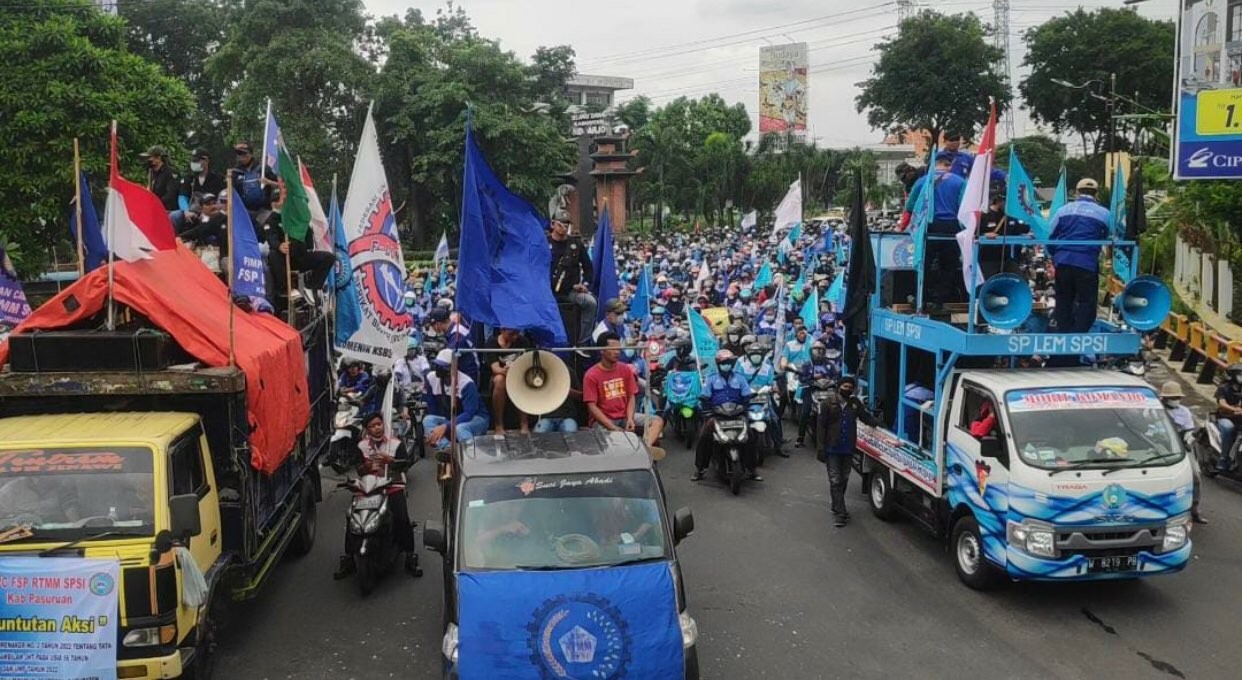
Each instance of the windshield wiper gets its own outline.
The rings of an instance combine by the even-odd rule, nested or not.
[[[1181,452],[1173,451],[1167,451],[1138,461],[1134,461],[1135,466],[1141,466],[1153,463],[1160,460],[1177,457],[1183,455]],[[1115,469],[1111,469],[1102,474],[1107,474],[1121,468],[1117,468]]]
[[[526,571],[552,571],[576,568],[574,566],[564,565],[539,565],[535,566],[529,565],[515,565],[512,569]]]
[[[146,534],[140,532],[136,532],[120,530],[110,530],[108,531],[86,535],[61,545],[45,549],[39,553],[39,557],[46,557],[54,553],[76,547],[86,541],[104,538],[114,536],[141,536]]]
[[[665,561],[669,558],[663,555],[659,556],[641,557],[609,563],[607,566],[624,566],[642,563],[661,561]]]
[[[1089,459],[1071,463],[1067,465],[1050,470],[1048,476],[1051,477],[1061,472],[1095,466],[1103,463],[1126,462],[1131,462],[1124,459]]]

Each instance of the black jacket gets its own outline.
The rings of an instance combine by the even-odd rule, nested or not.
[[[872,426],[877,424],[876,420],[857,396],[852,396],[844,403],[839,392],[835,391],[828,395],[821,410],[819,424],[820,456],[827,450],[827,448],[836,442],[836,433],[841,428],[843,411],[848,408],[852,410],[856,421],[860,421],[867,425]],[[856,431],[852,437],[856,441]]]
[[[563,241],[549,240],[552,255],[551,282],[553,293],[557,296],[565,296],[573,292],[573,288],[580,283],[589,282],[593,275],[592,263],[586,249],[579,238],[572,236]]]
[[[159,197],[166,211],[174,211],[179,209],[178,198],[180,194],[180,181],[176,173],[169,164],[165,163],[157,170],[153,168],[149,169],[148,178],[150,190]]]
[[[198,173],[189,174],[181,180],[180,196],[185,196],[190,204],[194,204],[203,195],[209,193],[222,198],[222,194],[226,191],[226,183],[220,175],[209,171],[201,180]]]

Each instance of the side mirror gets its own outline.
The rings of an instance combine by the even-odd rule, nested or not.
[[[695,525],[693,514],[689,508],[684,507],[679,509],[674,513],[673,526],[673,533],[674,545],[677,545],[688,536],[693,533]]]
[[[201,518],[199,510],[199,499],[197,495],[190,493],[171,497],[169,503],[171,522],[171,531],[174,537],[190,537],[199,535],[201,531]]]
[[[1001,458],[1001,443],[998,437],[994,435],[988,435],[983,437],[979,440],[980,446],[980,453],[981,457],[996,458]]]
[[[423,532],[423,543],[425,548],[443,555],[447,549],[447,543],[444,531],[443,523],[439,521],[429,520],[424,523]]]

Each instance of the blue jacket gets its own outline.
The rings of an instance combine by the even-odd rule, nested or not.
[[[488,413],[484,407],[476,384],[471,378],[459,371],[458,380],[458,411],[453,422],[457,425],[468,422],[476,417],[481,417],[486,421],[490,421]],[[449,385],[443,385],[434,371],[427,371],[424,375],[424,384],[426,388],[426,401],[428,414],[438,416],[447,420],[451,417],[448,393]]]
[[[967,182],[958,175],[948,172],[937,170],[934,181],[935,212],[934,221],[957,221],[958,213]]]
[[[727,379],[718,373],[708,376],[703,387],[702,398],[706,400],[714,407],[730,402],[742,404],[753,394],[750,384],[744,376],[736,368]]]
[[[1060,208],[1052,218],[1051,225],[1051,240],[1103,240],[1107,238],[1110,213],[1092,197],[1082,196]],[[1094,272],[1098,272],[1101,245],[1050,245],[1048,248],[1052,255],[1054,264],[1058,266],[1072,266]]]
[[[249,167],[245,168],[235,167],[230,170],[234,178],[234,186],[247,210],[252,211],[267,210],[271,209],[271,194],[267,187],[263,186],[260,180],[265,174],[270,179],[275,179],[274,174],[262,172],[260,160],[254,159]]]

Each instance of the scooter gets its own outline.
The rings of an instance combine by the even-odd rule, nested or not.
[[[747,417],[750,427],[754,431],[757,461],[759,465],[763,465],[767,455],[776,450],[777,446],[775,442],[776,432],[775,427],[772,422],[774,416],[770,403],[772,388],[766,386],[761,388],[752,396],[747,409]]]
[[[741,457],[742,451],[749,441],[751,428],[746,407],[734,402],[728,402],[712,408],[712,416],[714,420],[712,462],[721,480],[727,484],[734,495],[738,495],[746,472]]]
[[[364,393],[357,395],[339,395],[337,411],[334,417],[334,432],[329,445],[329,453],[326,460],[335,469],[340,462],[348,459],[356,448],[355,444],[361,437],[361,419],[363,415],[361,408],[371,397],[374,385]]]
[[[376,465],[358,477],[338,483],[337,487],[349,489],[353,494],[347,518],[346,554],[353,559],[358,583],[362,595],[368,595],[374,588],[380,577],[390,571],[401,553],[396,537],[392,513],[389,507],[389,502],[400,502],[405,488],[404,473],[413,461],[392,461],[385,464]]]
[[[784,388],[785,392],[785,414],[791,414],[794,422],[796,423],[799,417],[801,410],[802,399],[800,395],[800,370],[796,365],[791,365],[785,369],[785,384]]]
[[[1239,456],[1242,452],[1242,436],[1236,437],[1229,456],[1229,470],[1222,472],[1217,468],[1221,456],[1222,437],[1214,418],[1208,418],[1202,426],[1187,434],[1188,443],[1200,466],[1201,473],[1209,478],[1220,476],[1242,482],[1242,466],[1239,462]]]
[[[836,384],[836,379],[825,377],[815,379],[804,390],[804,398],[811,399],[811,438],[816,451],[822,443],[818,425],[821,417],[822,405],[830,396]]]
[[[697,407],[700,386],[698,372],[691,370],[670,370],[664,379],[663,398],[666,403],[666,411],[673,430],[689,449],[693,449],[700,423]]]

